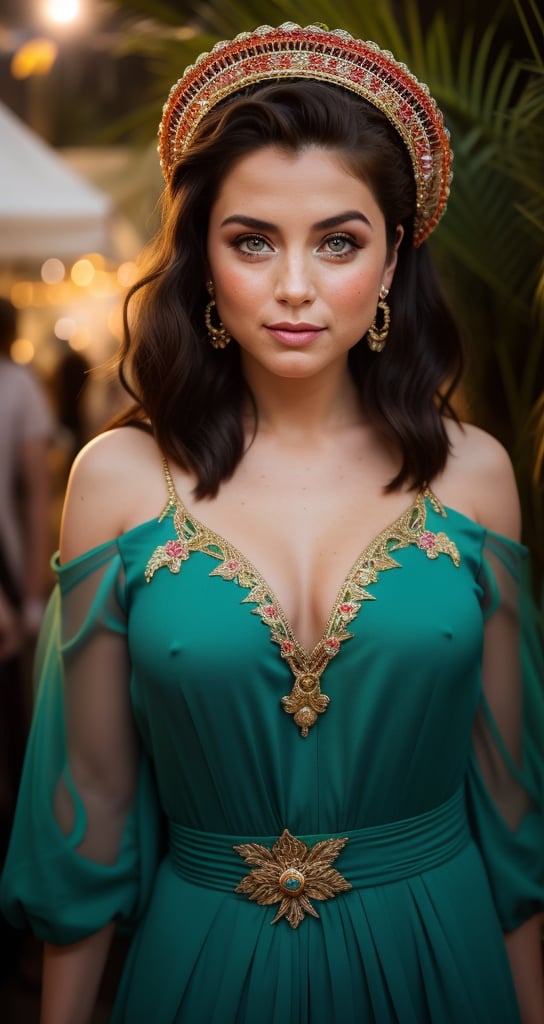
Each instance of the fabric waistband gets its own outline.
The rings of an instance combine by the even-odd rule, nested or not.
[[[348,841],[338,856],[335,866],[353,888],[364,888],[404,879],[440,865],[461,852],[471,839],[465,808],[464,793],[462,787],[448,801],[423,814],[384,825],[331,834],[296,835],[309,846],[326,839],[347,837]],[[222,891],[233,891],[247,871],[247,865],[232,847],[252,843],[271,848],[279,836],[243,836],[204,832],[180,825],[169,820],[170,859],[177,875],[193,884]]]

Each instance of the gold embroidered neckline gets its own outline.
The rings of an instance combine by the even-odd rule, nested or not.
[[[292,715],[304,738],[330,703],[330,698],[320,690],[320,679],[329,662],[339,651],[342,643],[354,636],[346,627],[357,615],[363,601],[376,599],[366,588],[377,582],[380,572],[401,566],[392,556],[392,552],[414,545],[433,560],[443,553],[449,555],[456,567],[461,563],[457,546],[443,532],[435,533],[426,529],[426,500],[436,512],[446,518],[444,508],[430,489],[424,489],[417,495],[412,504],[365,547],[345,576],[338,592],[321,638],[311,651],[307,651],[297,639],[288,618],[270,586],[249,559],[231,543],[188,512],[176,492],[168,466],[163,462],[168,489],[168,501],[158,521],[172,514],[176,537],[155,549],[146,566],[145,577],[148,584],[159,569],[166,566],[172,573],[179,574],[183,562],[196,550],[207,554],[221,563],[208,574],[236,582],[242,588],[250,591],[241,602],[257,605],[251,609],[270,629],[271,639],[279,645],[281,657],[287,661],[294,677],[292,691],[281,699],[283,710]]]

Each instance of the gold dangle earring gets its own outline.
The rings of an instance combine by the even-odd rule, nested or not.
[[[206,307],[204,317],[210,343],[216,349],[224,349],[232,340],[231,336],[219,318],[216,309],[216,315],[218,318],[219,325],[217,326],[212,323],[212,311],[216,308],[215,291],[213,283],[210,279],[206,284],[208,292],[211,297],[209,302]]]
[[[389,293],[389,289],[382,285],[379,295],[379,299],[376,314],[367,332],[367,340],[369,348],[375,352],[381,352],[385,346],[389,331],[391,316],[391,312],[386,300]],[[379,309],[383,317],[382,327],[378,327],[377,321]]]

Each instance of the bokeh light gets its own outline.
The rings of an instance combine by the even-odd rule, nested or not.
[[[56,258],[50,258],[45,261],[41,268],[41,277],[45,284],[59,284],[64,278],[65,274],[65,267],[61,260]]]
[[[41,38],[35,38],[26,41],[13,55],[10,68],[12,76],[19,81],[34,75],[45,75],[49,73],[58,55],[58,47],[53,40]]]
[[[17,338],[12,344],[10,348],[10,354],[13,361],[21,365],[29,364],[34,359],[35,353],[35,348],[33,343],[29,340],[25,338]]]
[[[94,266],[90,259],[84,258],[75,262],[71,270],[71,278],[74,283],[80,287],[88,287],[94,279],[96,271]]]
[[[79,0],[49,0],[45,7],[45,12],[48,18],[53,22],[57,24],[68,24],[74,22],[79,16],[81,12]]]
[[[77,329],[77,325],[74,319],[70,317],[61,317],[56,322],[54,326],[54,333],[56,337],[62,340],[69,340],[75,333]]]

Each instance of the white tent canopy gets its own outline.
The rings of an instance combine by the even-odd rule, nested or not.
[[[11,263],[22,260],[40,261],[53,256],[62,259],[75,258],[87,252],[101,252],[107,255],[111,248],[110,232],[112,209],[111,200],[92,185],[81,178],[39,137],[18,120],[10,110],[0,103],[0,262]]]

